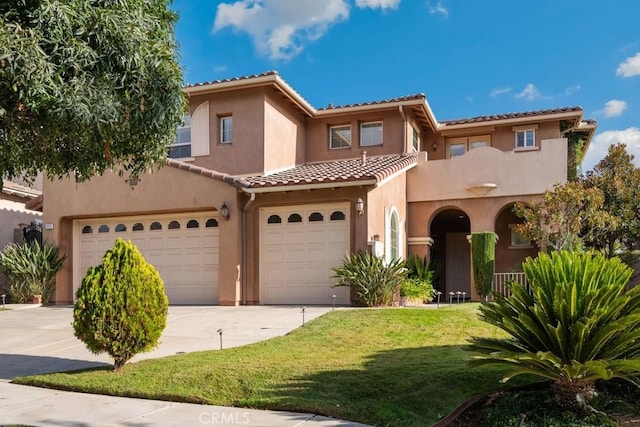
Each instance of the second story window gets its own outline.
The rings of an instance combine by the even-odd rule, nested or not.
[[[342,126],[330,126],[330,148],[332,149],[347,148],[351,146],[351,125],[344,125]]]
[[[360,146],[368,146],[383,145],[383,126],[382,122],[370,122],[368,123],[362,123],[360,127]]]
[[[516,130],[516,148],[535,147],[535,129],[526,129],[524,130]]]
[[[187,158],[191,157],[191,116],[185,113],[182,125],[177,127],[176,140],[172,145],[169,154],[169,158]]]
[[[473,149],[485,146],[491,146],[491,135],[481,135],[481,136],[454,138],[448,138],[446,142],[447,150],[447,158],[450,158],[463,155],[467,152]]]
[[[418,131],[414,128],[412,128],[413,130],[412,145],[414,153],[415,152],[419,152],[420,146],[420,136]]]
[[[220,117],[220,144],[231,144],[233,137],[233,120],[232,116]]]

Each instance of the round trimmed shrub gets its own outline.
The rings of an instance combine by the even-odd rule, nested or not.
[[[95,354],[106,352],[114,359],[114,371],[120,370],[125,363],[138,353],[150,351],[157,346],[161,334],[165,327],[168,309],[168,300],[165,294],[163,282],[157,270],[145,260],[134,244],[119,238],[115,243],[114,247],[107,251],[99,266],[89,268],[76,295],[73,326],[75,336],[85,343],[86,347]]]

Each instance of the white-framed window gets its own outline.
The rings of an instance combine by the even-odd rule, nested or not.
[[[220,117],[220,144],[231,144],[233,139],[233,117],[231,116]]]
[[[360,126],[360,146],[368,146],[383,145],[383,125],[381,121],[379,122],[374,122],[362,123]]]
[[[351,125],[343,125],[339,126],[330,126],[330,149],[338,149],[351,147]]]
[[[393,211],[390,217],[390,242],[389,246],[390,252],[390,260],[398,259],[400,256],[400,252],[399,243],[400,237],[399,222],[397,212]]]
[[[525,129],[523,130],[517,130],[515,136],[516,134],[516,148],[520,148],[535,147],[535,129]]]
[[[169,153],[170,158],[191,158],[191,117],[189,114],[185,114],[183,118],[183,122],[177,129],[175,142],[171,146]]]
[[[413,130],[412,139],[412,143],[413,151],[415,152],[419,152],[420,146],[420,135],[418,131],[414,128],[412,128]]]
[[[450,158],[460,156],[473,149],[485,146],[491,146],[491,135],[481,135],[481,136],[454,138],[448,138],[446,143],[447,147],[447,158]]]
[[[509,224],[510,234],[510,248],[528,248],[532,247],[531,240],[522,234],[516,231],[515,224]]]

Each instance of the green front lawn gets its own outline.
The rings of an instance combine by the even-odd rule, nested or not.
[[[470,335],[503,336],[501,331],[477,319],[477,304],[462,304],[438,309],[361,309],[332,311],[283,337],[247,346],[219,351],[208,351],[144,361],[128,365],[118,374],[105,369],[33,376],[17,379],[17,383],[94,393],[232,406],[314,413],[377,425],[431,425],[474,394],[499,388],[503,370],[495,367],[469,368],[467,362],[474,354],[463,350]]]

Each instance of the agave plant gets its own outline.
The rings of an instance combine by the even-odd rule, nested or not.
[[[9,283],[8,292],[13,302],[21,303],[30,302],[34,295],[42,295],[42,303],[48,303],[55,290],[55,278],[58,271],[62,268],[67,256],[60,256],[60,251],[58,247],[45,242],[41,244],[37,242],[25,242],[19,245],[12,243],[6,246],[0,256],[0,264]]]
[[[601,254],[562,251],[527,259],[522,266],[531,287],[531,293],[519,283],[508,284],[513,296],[495,295],[495,301],[480,306],[480,318],[506,331],[511,337],[506,339],[472,338],[471,348],[481,353],[472,364],[502,364],[514,369],[503,381],[520,374],[532,374],[552,380],[556,401],[565,408],[579,411],[594,395],[594,381],[621,378],[640,386],[638,379],[640,372],[640,287],[624,291],[632,271],[617,258],[608,260]]]
[[[392,305],[394,296],[399,290],[400,286],[407,278],[403,260],[397,259],[388,263],[382,258],[366,252],[361,252],[354,254],[346,254],[341,267],[333,268],[334,278],[338,279],[334,286],[350,286],[366,306],[387,306]]]

